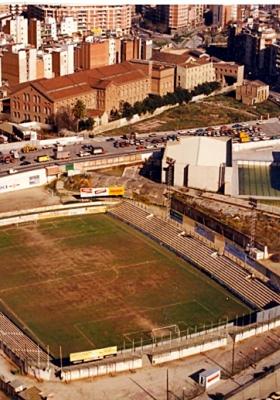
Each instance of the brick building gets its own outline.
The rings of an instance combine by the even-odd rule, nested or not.
[[[253,81],[245,80],[244,80],[243,84],[237,87],[236,90],[236,98],[237,100],[241,100],[243,104],[250,105],[252,105],[263,102],[268,99],[269,95],[269,85],[265,84],[265,83],[258,80]]]
[[[217,81],[221,83],[222,86],[230,85],[236,83],[237,85],[241,85],[244,79],[244,66],[238,64],[234,62],[227,62],[221,61],[214,63],[214,64],[216,79]]]
[[[118,110],[122,107],[122,103],[128,101],[131,105],[138,101],[142,101],[151,91],[151,80],[149,74],[137,65],[126,62],[124,63],[74,73],[70,75],[48,79],[41,79],[24,83],[15,87],[10,97],[11,118],[13,122],[20,122],[28,120],[46,123],[50,120],[51,116],[61,109],[72,108],[78,99],[84,102],[88,110],[94,110],[110,114],[111,110]]]

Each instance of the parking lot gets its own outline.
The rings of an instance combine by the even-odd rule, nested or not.
[[[80,139],[76,143],[69,145],[59,145],[59,138],[57,138],[57,144],[51,145],[29,146],[28,150],[28,142],[12,143],[5,145],[0,145],[0,172],[16,172],[19,170],[29,170],[36,166],[37,168],[41,165],[49,165],[53,164],[57,161],[73,161],[84,158],[91,159],[94,157],[110,155],[119,155],[141,151],[153,150],[164,148],[167,142],[171,141],[179,141],[180,137],[186,136],[231,137],[234,143],[242,142],[271,140],[280,138],[280,122],[276,117],[267,121],[250,121],[242,123],[231,124],[219,126],[213,126],[195,129],[188,129],[176,131],[162,132],[156,132],[148,134],[136,132],[120,136],[106,137],[101,135],[91,139]]]

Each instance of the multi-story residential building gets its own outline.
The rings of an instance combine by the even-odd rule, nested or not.
[[[6,25],[3,28],[3,32],[11,36],[15,43],[20,43],[26,45],[28,44],[28,20],[22,16],[15,16],[17,17],[11,19],[7,21]]]
[[[0,4],[0,15],[4,14],[7,15],[5,14],[10,14],[10,5],[6,4]]]
[[[168,8],[168,24],[170,31],[174,31],[183,30],[189,27],[190,27],[189,12],[191,6],[187,4],[174,4],[167,6]]]
[[[146,18],[157,24],[159,23],[164,25],[167,31],[176,32],[184,31],[191,28],[197,27],[203,23],[205,5],[200,5],[178,4],[173,4],[171,5],[160,5],[156,6],[152,5],[148,6],[143,6],[141,10],[142,14],[144,14]]]
[[[65,6],[51,5],[29,5],[28,10],[29,16],[43,20],[47,17],[54,17],[58,23],[65,17],[73,17],[77,22],[78,30],[82,32],[91,31],[97,28],[101,30],[103,34],[110,32],[118,35],[127,34],[130,32],[131,27],[132,9],[133,9],[132,5],[87,5],[79,6],[69,5]]]
[[[42,37],[44,41],[51,40],[57,40],[57,23],[55,18],[53,17],[46,17],[44,21],[42,21]]]
[[[237,19],[238,10],[238,6],[236,4],[234,5],[219,5],[215,4],[217,5],[211,5],[210,8],[212,12],[212,24],[218,27],[224,28],[230,22],[235,22]]]
[[[71,74],[74,72],[74,46],[72,45],[65,45],[61,47],[56,49],[52,52],[52,73],[53,71],[55,77],[58,76],[62,76],[66,75]]]
[[[14,45],[9,47],[3,52],[2,59],[2,65],[3,77],[8,83],[10,87],[12,87],[20,83],[41,78],[53,78],[52,57],[52,53],[47,53],[40,50],[39,51],[35,48],[26,47],[22,45]],[[61,65],[61,72],[56,63],[56,71],[63,73],[73,73],[73,63],[71,68],[70,59],[71,61],[71,50],[67,53],[65,53],[66,66]]]
[[[274,29],[269,28],[256,30],[247,28],[240,29],[235,25],[230,28],[228,40],[228,55],[233,58],[233,60],[245,66],[245,75],[254,77],[261,76],[267,76],[267,69],[265,61],[266,59],[267,48],[276,43],[277,39],[277,35]]]
[[[66,17],[62,19],[60,23],[60,34],[63,35],[68,35],[70,36],[74,33],[78,32],[78,22],[72,17]]]
[[[90,69],[102,66],[109,65],[109,60],[110,56],[109,51],[109,40],[102,40],[104,41],[92,42],[94,43],[88,42],[83,42],[75,48],[75,70],[83,70]],[[112,54],[111,57],[112,60]]]
[[[133,105],[136,101],[142,101],[151,91],[151,80],[149,74],[145,73],[142,68],[134,64],[126,62],[127,63],[117,64],[100,68],[78,72],[66,76],[49,79],[41,79],[24,83],[15,87],[10,97],[11,109],[11,117],[13,122],[20,122],[27,120],[42,122],[49,122],[51,116],[61,109],[73,108],[78,98],[85,103],[87,109],[109,114],[113,110],[119,110],[126,101]]]
[[[265,83],[258,80],[252,81],[245,80],[242,85],[238,86],[236,89],[236,98],[237,100],[241,100],[244,104],[248,105],[252,105],[263,102],[268,99],[269,95],[269,85],[266,85]]]
[[[9,10],[12,15],[19,15],[24,11],[25,11],[27,7],[26,4],[22,3],[18,3],[16,2],[14,3],[9,5]]]
[[[37,69],[36,60],[37,50],[34,48],[18,48],[15,46],[10,46],[7,50],[3,52],[2,61],[2,76],[9,84],[11,86],[30,80],[37,79]]]
[[[272,82],[276,82],[280,77],[280,43],[276,42],[266,48],[265,59],[265,68],[267,72],[267,74],[270,78]]]
[[[30,19],[28,22],[28,43],[32,46],[33,46],[37,49],[41,47],[42,43],[42,42],[41,21],[34,19]]]

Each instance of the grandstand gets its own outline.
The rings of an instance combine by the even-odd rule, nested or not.
[[[127,201],[125,201],[109,210],[110,214],[131,225],[140,230],[144,233],[168,247],[182,257],[198,267],[217,281],[226,287],[251,306],[258,309],[264,308],[268,304],[272,302],[280,303],[280,296],[262,282],[257,279],[248,279],[248,272],[238,265],[223,255],[213,258],[213,251],[199,240],[192,237],[182,235],[182,231],[171,223],[149,214],[147,211]]]
[[[28,365],[35,365],[41,368],[46,368],[49,364],[49,355],[43,350],[21,330],[13,323],[2,313],[0,313],[0,347],[6,348],[13,353],[15,357]]]

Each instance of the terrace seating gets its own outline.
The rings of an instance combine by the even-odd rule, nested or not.
[[[32,340],[2,313],[0,313],[0,349],[2,344],[8,348],[13,353],[21,359],[26,361],[31,364],[40,364],[42,367],[47,365],[48,361],[48,355]]]
[[[125,201],[120,204],[109,211],[110,214],[135,227],[156,240],[163,243],[178,254],[196,265],[201,269],[249,303],[258,308],[262,308],[272,301],[280,302],[280,296],[257,279],[251,280],[246,279],[248,272],[225,256],[210,257],[214,251],[197,239],[180,235],[181,229],[177,229],[172,223],[163,220],[155,216],[147,218],[150,214],[141,208],[132,204],[127,201]]]

